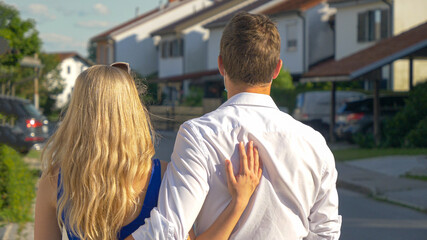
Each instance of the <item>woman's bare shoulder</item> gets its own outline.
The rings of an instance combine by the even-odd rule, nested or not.
[[[55,168],[50,174],[43,173],[38,182],[38,197],[43,199],[48,202],[56,205],[56,194],[57,192],[59,168]]]

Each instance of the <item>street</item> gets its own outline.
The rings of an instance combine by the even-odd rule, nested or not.
[[[376,200],[360,194],[343,189],[339,189],[340,205],[340,213],[343,219],[341,239],[346,240],[396,240],[427,240],[427,214],[423,213],[407,208]]]

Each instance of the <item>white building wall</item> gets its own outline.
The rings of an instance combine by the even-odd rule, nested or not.
[[[60,70],[60,75],[64,80],[64,84],[65,84],[63,92],[61,94],[57,95],[56,106],[57,108],[61,108],[65,106],[67,104],[71,97],[72,91],[73,90],[76,79],[80,73],[87,69],[89,66],[87,65],[79,59],[75,57],[71,57],[66,59],[65,59],[61,62],[59,66]],[[68,73],[68,69],[70,70]]]
[[[158,77],[161,78],[173,76],[180,75],[184,74],[184,58],[183,56],[177,57],[168,56],[167,58],[162,58],[161,55],[161,51],[159,50],[157,55],[158,57],[158,64],[159,68],[158,73]],[[171,41],[177,38],[175,36],[171,34],[169,35],[162,36],[162,41]],[[185,45],[185,40],[184,39],[184,43]],[[185,48],[184,51],[185,53]]]
[[[376,43],[375,41],[369,42],[357,43],[357,35],[358,13],[364,12],[369,10],[380,9],[388,9],[388,5],[381,1],[376,2],[355,2],[355,4],[350,4],[346,6],[342,6],[338,8],[336,15],[335,24],[336,39],[335,40],[335,59],[339,60],[354,53],[364,49]]]
[[[326,58],[330,57],[334,55],[334,33],[331,27],[328,22],[329,16],[335,12],[336,12],[336,9],[331,9],[327,3],[322,3],[306,11],[306,21],[308,33],[307,39],[308,43],[308,65],[314,64]]]
[[[115,61],[122,61],[129,62],[134,71],[136,71],[143,75],[148,75],[158,71],[158,53],[157,46],[158,42],[151,38],[150,34],[155,31],[160,29],[193,13],[211,5],[213,3],[208,0],[194,0],[188,3],[163,13],[153,15],[151,19],[147,19],[144,23],[133,26],[129,26],[128,29],[114,36],[116,52],[115,53]]]
[[[221,28],[216,28],[210,29],[210,36],[207,45],[207,70],[213,70],[218,68],[218,62],[217,62],[220,51],[220,42],[224,28],[225,27],[219,27]]]
[[[199,25],[195,25],[195,26],[185,30],[184,33],[185,37],[184,38],[184,73],[190,73],[203,71],[207,70],[207,44],[209,37],[209,30],[203,28]]]
[[[274,19],[277,24],[277,26],[281,39],[281,52],[280,56],[283,61],[283,68],[289,70],[291,74],[300,74],[304,72],[303,57],[304,48],[303,35],[303,23],[302,19],[295,14],[291,15],[280,16],[275,18]],[[292,50],[287,48],[287,25],[293,25],[296,24],[297,44],[296,48]]]

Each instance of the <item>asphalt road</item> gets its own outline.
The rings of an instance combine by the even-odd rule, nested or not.
[[[341,239],[346,240],[427,240],[427,214],[407,208],[384,202],[375,200],[363,195],[343,189],[339,189],[340,205],[339,211],[343,219]]]

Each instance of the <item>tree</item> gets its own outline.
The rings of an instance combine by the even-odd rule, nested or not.
[[[19,12],[15,8],[0,1],[0,37],[4,38],[8,43],[11,50],[0,57],[0,83],[8,83],[16,85],[16,94],[27,99],[32,99],[34,92],[34,84],[32,81],[37,74],[39,78],[39,84],[40,106],[46,111],[45,114],[49,115],[52,109],[54,96],[63,90],[63,80],[60,76],[58,67],[59,61],[54,55],[45,54],[40,52],[42,42],[35,27],[35,22],[31,19],[25,20],[21,19]],[[42,64],[42,69],[36,72],[36,69],[20,66],[20,62],[24,56],[34,56],[36,53],[40,59]]]
[[[3,2],[0,2],[0,36],[7,40],[12,51],[11,52],[0,57],[0,63],[2,66],[15,67],[19,67],[19,61],[25,56],[29,56],[39,52],[41,45],[41,41],[38,36],[38,32],[35,28],[35,22],[32,20],[23,20],[21,19],[18,11],[13,7],[8,5]]]
[[[291,75],[289,71],[287,69],[286,71],[282,69],[281,70],[277,78],[273,80],[272,87],[272,88],[281,89],[286,89],[290,90],[295,89],[295,86],[293,84],[293,80]]]
[[[278,106],[286,107],[289,111],[292,111],[295,105],[295,98],[296,94],[295,87],[293,84],[293,80],[291,75],[289,71],[281,69],[281,70],[277,78],[273,80],[272,85],[271,92],[271,96],[274,100]]]
[[[0,2],[0,36],[8,42],[9,47],[11,50],[7,53],[0,56],[0,83],[4,84],[9,87],[14,83],[35,74],[33,69],[20,69],[20,62],[24,56],[30,56],[39,52],[41,44],[41,40],[39,39],[37,30],[35,28],[35,24],[33,20],[23,20],[21,19],[18,11],[13,7],[8,5],[3,2]]]

